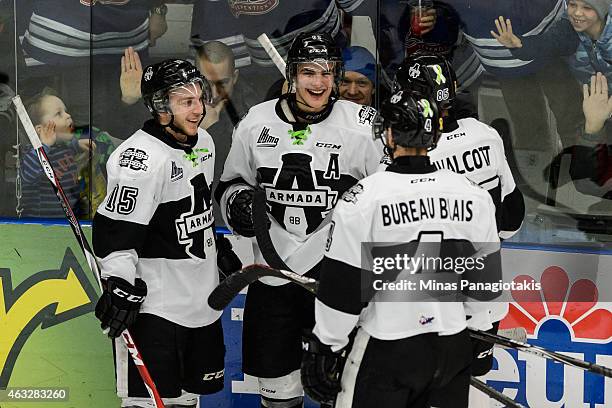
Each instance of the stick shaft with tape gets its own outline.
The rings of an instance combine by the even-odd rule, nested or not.
[[[286,64],[282,57],[278,52],[272,43],[267,35],[263,32],[257,39],[283,76],[286,78]]]

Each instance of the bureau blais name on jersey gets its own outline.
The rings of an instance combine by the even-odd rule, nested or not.
[[[461,248],[459,256],[481,258],[495,262],[499,259],[499,240],[495,223],[495,207],[489,193],[462,175],[446,170],[432,171],[424,174],[402,173],[388,170],[368,177],[344,194],[334,211],[332,219],[333,226],[327,241],[324,265],[321,275],[321,285],[316,302],[316,321],[315,334],[325,343],[337,348],[345,346],[347,329],[359,325],[369,334],[377,339],[392,340],[429,332],[454,335],[466,327],[466,313],[488,316],[489,302],[435,302],[373,301],[381,298],[373,297],[364,308],[364,274],[370,271],[363,262],[364,243],[368,244],[373,256],[391,248],[417,248],[429,252],[433,247],[446,254],[444,248]],[[377,276],[371,271],[373,280]],[[390,255],[397,252],[383,252]]]
[[[474,204],[472,200],[468,200],[443,197],[427,197],[415,200],[411,200],[386,204],[381,204],[380,208],[383,226],[407,224],[414,223],[428,219],[434,219],[454,221],[465,221],[470,222],[473,218],[473,210]]]
[[[220,313],[211,309],[205,300],[218,281],[211,188],[214,172],[215,148],[211,136],[204,130],[199,130],[197,143],[190,149],[183,148],[150,121],[122,144],[110,157],[107,164],[109,193],[99,208],[94,220],[94,248],[101,265],[103,276],[117,276],[132,282],[137,276],[146,282],[149,291],[140,311],[153,314],[187,327],[200,327],[211,323],[217,319]]]
[[[372,108],[341,100],[335,102],[329,116],[317,123],[306,125],[292,124],[285,120],[278,99],[254,106],[236,127],[219,188],[216,194],[220,201],[223,215],[226,219],[226,200],[233,192],[251,186],[265,189],[268,208],[272,221],[270,235],[277,251],[286,263],[296,272],[304,273],[321,260],[327,227],[316,230],[328,213],[332,210],[342,193],[366,176],[375,172],[382,155],[381,149],[371,138],[371,124],[376,111]],[[265,262],[255,246],[255,262]]]

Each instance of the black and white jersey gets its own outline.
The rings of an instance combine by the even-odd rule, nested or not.
[[[133,283],[136,277],[144,279],[149,292],[141,309],[142,313],[150,313],[186,327],[198,327],[210,324],[220,316],[220,312],[212,310],[206,302],[208,295],[218,283],[211,190],[214,169],[215,149],[211,136],[204,130],[199,130],[197,143],[191,148],[183,148],[151,120],[118,147],[107,161],[108,182],[107,195],[99,207],[93,222],[93,235],[94,249],[101,266],[103,277],[117,276]]]
[[[328,227],[316,230],[343,193],[359,180],[376,171],[382,152],[371,138],[371,123],[376,112],[373,108],[341,100],[335,102],[328,116],[313,125],[293,124],[287,121],[282,109],[288,109],[285,99],[263,102],[252,108],[235,129],[231,148],[225,163],[221,181],[215,195],[219,201],[222,213],[227,223],[227,200],[235,191],[251,186],[265,189],[269,213],[272,220],[270,234],[276,250],[288,266],[298,273],[304,273],[313,267],[321,260]],[[266,263],[255,246],[255,262]]]
[[[499,260],[499,242],[495,222],[495,208],[489,193],[466,178],[447,170],[438,170],[430,164],[427,157],[400,157],[387,170],[363,179],[343,196],[334,210],[331,231],[327,241],[315,307],[316,325],[313,331],[323,343],[330,345],[336,350],[347,344],[349,332],[358,324],[371,336],[383,340],[394,340],[431,332],[447,335],[455,334],[466,328],[466,315],[480,315],[487,319],[490,302],[427,302],[392,300],[378,297],[380,292],[364,305],[362,272],[374,276],[362,263],[363,243],[376,243],[374,248],[386,248],[398,245],[428,243],[440,243],[438,249],[463,243],[467,256],[481,256],[491,260]]]
[[[432,162],[438,169],[446,169],[466,176],[490,192],[496,207],[496,217],[500,238],[507,239],[513,236],[521,227],[525,214],[524,200],[522,194],[516,185],[506,159],[502,139],[495,129],[473,118],[464,118],[457,121],[458,129],[442,134],[436,148],[428,153]]]

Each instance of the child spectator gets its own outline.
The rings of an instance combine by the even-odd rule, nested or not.
[[[590,78],[598,72],[603,73],[607,78],[608,86],[612,85],[612,24],[609,24],[609,10],[612,4],[612,0],[569,0],[566,13],[547,30],[540,35],[520,37],[514,34],[511,20],[501,16],[494,21],[498,32],[490,31],[498,42],[508,48],[515,57],[526,61],[539,57],[548,57],[569,56],[569,65],[572,72],[579,82],[584,85],[590,83]]]
[[[67,112],[64,102],[50,91],[46,90],[28,102],[28,112],[42,143],[49,160],[57,175],[74,212],[79,216],[90,215],[90,208],[97,204],[93,200],[85,202],[81,199],[83,183],[91,190],[91,196],[100,194],[94,191],[100,172],[98,162],[103,166],[107,158],[114,148],[108,134],[92,127],[95,136],[91,142],[89,128],[75,128],[71,115]],[[39,163],[35,149],[31,149],[24,153],[20,168],[22,184],[21,217],[41,217],[48,218],[63,217],[64,213]],[[79,153],[89,153],[90,148],[95,149],[99,143],[105,157],[97,157],[91,161],[92,167],[87,169],[89,155]]]

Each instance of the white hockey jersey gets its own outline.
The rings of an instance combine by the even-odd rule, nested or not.
[[[521,227],[525,214],[525,208],[522,194],[516,185],[506,159],[502,139],[495,129],[473,118],[464,118],[457,121],[457,128],[450,132],[443,133],[436,148],[428,153],[432,162],[438,169],[446,169],[466,176],[479,185],[489,191],[496,206],[496,216],[500,239],[507,239],[513,236]]]
[[[225,163],[221,181],[215,195],[219,201],[221,210],[227,224],[226,202],[233,192],[249,186],[265,189],[269,213],[272,220],[270,235],[278,254],[294,272],[303,274],[313,267],[322,259],[327,227],[316,230],[342,194],[359,180],[375,172],[383,153],[371,138],[371,123],[376,112],[373,108],[342,100],[336,101],[328,116],[319,122],[306,126],[300,138],[291,137],[295,125],[286,121],[279,99],[262,103],[252,108],[235,129],[231,148]],[[265,263],[256,245],[254,245],[255,262]]]
[[[364,276],[375,276],[362,265],[364,250],[363,243],[375,243],[373,247],[386,248],[392,245],[420,244],[424,242],[439,243],[439,248],[452,247],[460,242],[466,256],[481,256],[492,261],[499,261],[499,240],[495,223],[495,207],[489,194],[466,178],[447,170],[438,170],[424,157],[401,157],[385,171],[363,179],[343,196],[333,213],[331,233],[328,238],[315,307],[316,326],[313,331],[321,341],[336,350],[347,344],[349,332],[358,324],[372,337],[384,340],[399,339],[433,331],[445,335],[455,334],[466,328],[466,314],[485,316],[486,324],[477,328],[490,328],[487,318],[490,302],[380,301],[379,292],[368,302],[362,298],[364,286],[370,285]]]
[[[103,277],[118,276],[132,283],[136,277],[146,281],[148,292],[140,312],[153,314],[187,327],[201,327],[216,321],[222,313],[209,308],[206,299],[218,282],[211,189],[214,170],[215,150],[212,138],[206,131],[199,129],[197,142],[192,149],[182,147],[166,134],[152,119],[118,147],[107,162],[108,192],[93,220],[93,236],[94,250],[101,266]]]

